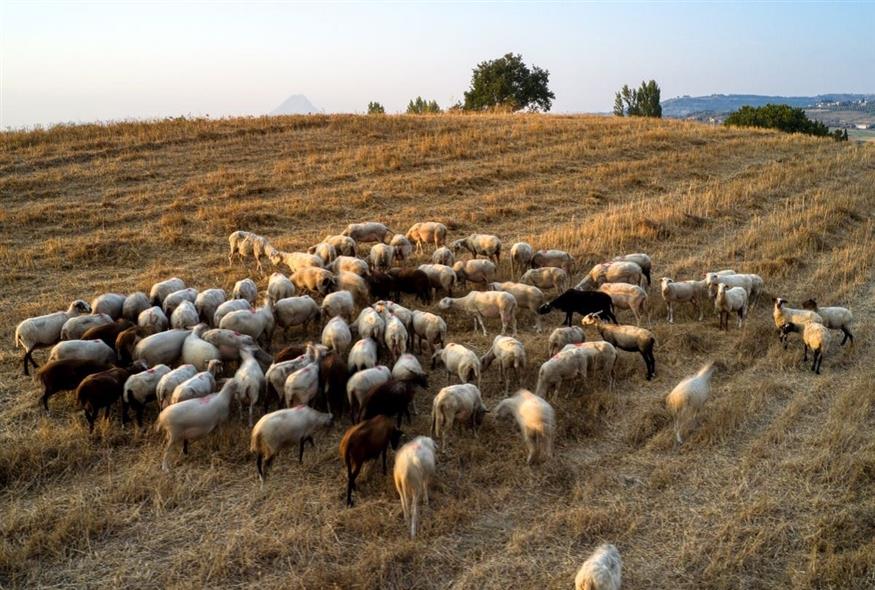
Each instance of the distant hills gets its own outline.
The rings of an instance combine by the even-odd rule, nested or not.
[[[289,115],[312,114],[321,114],[323,111],[311,103],[305,95],[298,94],[289,96],[286,100],[270,113],[272,115]]]

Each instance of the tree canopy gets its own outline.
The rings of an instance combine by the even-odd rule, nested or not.
[[[367,112],[369,115],[376,114],[385,114],[385,109],[381,103],[374,101],[370,101],[367,108]]]
[[[417,98],[409,101],[406,112],[409,114],[427,114],[440,113],[442,111],[438,104],[435,100],[427,101],[420,96],[415,97]]]
[[[533,65],[530,69],[523,61],[521,55],[509,53],[500,58],[479,63],[473,70],[470,89],[464,93],[464,109],[478,111],[494,109],[541,111],[549,111],[556,96],[548,87],[549,71]]]
[[[662,118],[662,110],[660,99],[661,90],[655,80],[643,81],[638,89],[630,89],[628,85],[624,85],[616,94],[613,112],[618,116],[640,116]]]
[[[797,108],[784,104],[768,104],[761,107],[744,106],[732,113],[725,119],[724,124],[728,126],[740,126],[772,128],[791,133],[803,133],[818,136],[825,136],[830,135],[828,127],[823,123],[809,119],[802,108]]]

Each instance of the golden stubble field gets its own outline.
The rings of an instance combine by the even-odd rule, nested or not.
[[[0,135],[0,312],[0,587],[251,587],[298,588],[570,588],[578,566],[598,542],[613,542],[623,554],[626,588],[871,588],[875,583],[875,378],[871,323],[875,293],[875,147],[680,122],[553,116],[411,117],[313,116],[86,126]],[[48,417],[37,405],[39,387],[23,376],[11,339],[18,321],[106,291],[128,292],[176,274],[195,287],[225,287],[248,275],[266,284],[252,269],[226,265],[227,234],[236,229],[256,230],[282,249],[302,249],[351,222],[374,219],[402,232],[415,221],[441,220],[455,239],[476,230],[499,234],[507,247],[519,239],[572,252],[580,269],[617,254],[644,250],[654,258],[653,277],[697,278],[707,270],[730,267],[763,275],[769,294],[852,307],[857,346],[830,349],[818,378],[801,366],[799,344],[784,352],[775,339],[768,300],[756,307],[743,329],[720,333],[712,313],[700,324],[683,308],[669,327],[657,286],[651,289],[658,378],[646,383],[640,356],[620,352],[619,384],[612,396],[596,381],[557,401],[558,435],[554,461],[530,468],[514,426],[487,418],[478,441],[463,435],[439,456],[438,473],[417,540],[409,540],[391,479],[376,469],[361,484],[355,508],[344,507],[345,478],[336,450],[346,422],[320,435],[300,466],[289,452],[278,459],[263,492],[258,487],[246,431],[233,405],[231,421],[166,475],[160,471],[161,439],[151,430],[122,429],[116,413],[91,436],[69,393],[53,397]],[[671,426],[661,403],[669,389],[708,358],[722,361],[699,428],[680,449],[673,449]],[[546,335],[536,335],[525,312],[519,319],[531,366],[524,380],[532,388],[546,352]],[[483,353],[492,340],[470,332],[470,320],[450,317],[450,338]],[[444,381],[437,371],[408,434],[427,432],[429,402]],[[485,375],[483,390],[488,407],[503,397],[495,368]]]

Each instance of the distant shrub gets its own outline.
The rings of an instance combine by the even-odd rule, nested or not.
[[[823,123],[809,119],[802,108],[797,108],[784,104],[768,104],[761,107],[744,106],[729,115],[723,123],[727,126],[760,127],[777,129],[789,133],[801,133],[819,136],[830,136],[829,128]]]
[[[848,134],[846,129],[836,129],[832,132],[832,136],[835,141],[848,141]]]
[[[415,99],[409,101],[406,112],[409,114],[429,114],[440,113],[443,111],[435,100],[427,101],[419,96]]]
[[[385,114],[385,109],[381,103],[373,101],[368,103],[367,113],[370,115],[381,114]]]
[[[630,89],[628,85],[624,85],[615,95],[614,116],[637,116],[662,118],[662,108],[660,102],[661,89],[654,79],[648,82],[643,81],[638,89]]]

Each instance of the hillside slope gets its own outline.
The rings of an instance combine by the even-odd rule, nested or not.
[[[0,280],[3,284],[0,370],[0,586],[186,587],[254,585],[282,588],[569,588],[580,563],[598,542],[613,542],[624,556],[624,588],[871,588],[875,579],[875,380],[871,324],[875,299],[875,148],[753,130],[718,128],[678,121],[537,116],[313,116],[86,126],[0,135]],[[21,375],[12,337],[18,321],[106,291],[129,292],[175,274],[196,287],[223,286],[251,273],[263,287],[267,278],[227,263],[227,235],[236,228],[257,231],[285,250],[302,249],[354,220],[379,219],[399,231],[419,220],[446,222],[454,238],[479,230],[573,253],[580,269],[617,254],[644,250],[654,258],[653,329],[658,340],[656,379],[646,382],[640,357],[622,352],[614,396],[597,379],[555,402],[559,424],[555,460],[529,469],[514,427],[488,419],[477,440],[459,433],[439,459],[438,473],[417,541],[407,540],[393,484],[376,469],[360,485],[355,508],[344,508],[345,478],[336,453],[343,426],[318,435],[299,466],[290,451],[279,458],[263,491],[259,491],[244,425],[232,405],[231,422],[213,437],[197,443],[168,476],[160,471],[161,440],[151,429],[122,431],[116,415],[91,438],[70,393],[54,397],[48,417],[36,404],[39,388]],[[700,324],[682,307],[670,327],[656,283],[660,277],[695,278],[707,270],[730,267],[764,276],[769,294],[851,306],[856,316],[856,346],[831,349],[818,378],[801,366],[798,344],[786,352],[777,344],[767,299],[756,306],[743,329],[720,333],[711,313]],[[698,430],[677,450],[661,400],[675,383],[712,357],[722,363]],[[531,362],[524,380],[532,388],[546,352],[546,335],[535,335],[529,314],[521,314],[520,324]],[[450,316],[450,338],[484,353],[492,338],[473,334],[467,317]],[[445,381],[436,370],[409,433],[427,433],[431,398]],[[494,368],[484,375],[484,396],[490,408],[504,395]]]

